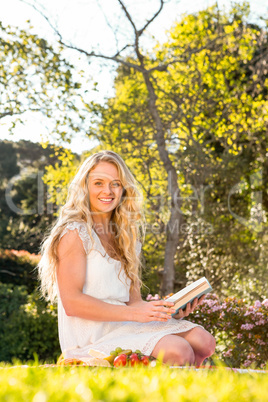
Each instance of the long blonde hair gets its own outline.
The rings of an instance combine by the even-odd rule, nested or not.
[[[124,269],[126,275],[131,281],[131,288],[135,285],[141,286],[141,262],[136,250],[137,243],[141,238],[144,233],[144,217],[141,205],[141,194],[138,189],[136,181],[123,160],[118,154],[112,151],[105,150],[94,154],[87,158],[82,164],[70,185],[66,203],[61,209],[58,219],[49,234],[44,240],[41,249],[41,253],[42,257],[38,265],[38,269],[39,277],[41,282],[40,289],[44,297],[52,302],[55,300],[57,294],[56,287],[56,273],[58,260],[57,249],[62,233],[68,224],[72,222],[81,222],[86,224],[90,235],[92,239],[91,231],[93,226],[93,221],[90,209],[88,182],[89,172],[96,167],[99,162],[103,161],[111,163],[117,167],[119,175],[123,188],[123,193],[121,201],[113,212],[111,219],[115,227],[116,233],[115,240],[118,258],[121,262],[121,269]]]

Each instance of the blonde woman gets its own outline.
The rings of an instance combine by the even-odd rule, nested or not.
[[[215,340],[204,328],[183,319],[193,311],[198,303],[197,298],[191,306],[189,303],[185,312],[181,310],[175,318],[171,317],[173,303],[162,300],[145,302],[141,299],[140,258],[141,244],[139,230],[142,225],[142,212],[139,202],[140,196],[133,176],[120,156],[113,151],[102,151],[94,154],[84,161],[70,186],[66,204],[62,207],[58,220],[42,246],[42,256],[39,266],[42,293],[52,301],[57,297],[58,303],[58,319],[60,346],[66,358],[78,358],[82,360],[90,357],[88,353],[90,349],[108,354],[118,346],[124,349],[140,350],[143,354],[157,357],[162,350],[164,362],[177,365],[192,364],[200,365],[205,358],[213,354],[215,347]]]

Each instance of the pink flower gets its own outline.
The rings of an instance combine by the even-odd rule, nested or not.
[[[253,314],[252,313],[252,311],[245,311],[247,312],[243,315],[246,316]]]
[[[259,308],[262,307],[262,303],[258,300],[256,300],[254,306],[255,308]]]
[[[265,346],[265,342],[260,339],[257,339],[256,342],[257,344]]]
[[[257,311],[256,316],[263,318],[263,313],[259,312],[258,313]]]
[[[232,352],[232,349],[227,350],[229,351],[223,353],[224,356],[226,357],[231,356]]]
[[[266,307],[268,307],[268,299],[264,299],[266,300],[263,300],[262,305]]]
[[[238,339],[240,339],[244,336],[240,333],[238,333],[237,336]]]
[[[244,365],[245,367],[250,366],[252,362],[250,360],[246,360],[244,363]]]
[[[241,325],[241,329],[250,330],[254,328],[254,325],[253,324],[249,324],[247,323],[248,324],[243,324]]]
[[[216,306],[214,305],[211,309],[212,312],[215,312],[221,310],[221,306]]]
[[[265,324],[265,320],[262,319],[256,322],[254,323],[257,325],[264,325]]]
[[[150,301],[155,300],[160,300],[160,296],[157,294],[156,293],[153,297],[151,294],[148,294],[146,298],[147,301],[152,300]]]

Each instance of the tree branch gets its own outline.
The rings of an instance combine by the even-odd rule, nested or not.
[[[137,30],[135,24],[130,15],[126,7],[122,1],[120,0],[118,0],[118,1],[126,16],[132,26],[136,36],[137,33],[139,32]]]
[[[33,4],[32,4],[25,0],[18,0],[28,5],[35,9],[47,22],[57,36],[59,37],[60,41],[62,41],[62,36],[52,23],[51,23],[49,19],[44,12],[39,9]],[[38,4],[39,6],[41,5],[39,4]]]
[[[122,0],[118,0],[118,1],[126,16],[126,17],[132,26],[134,31],[135,43],[135,51],[141,67],[144,68],[144,64],[143,61],[144,57],[141,53],[139,47],[139,39],[140,35],[138,30],[137,29],[135,24]]]
[[[119,53],[113,56],[109,56],[101,54],[98,54],[93,51],[92,52],[88,52],[83,49],[77,47],[73,45],[68,44],[64,43],[66,42],[60,41],[61,44],[67,48],[72,49],[84,54],[89,57],[93,57],[105,59],[114,61],[118,63],[120,63],[128,67],[133,68],[141,72],[145,71],[144,70],[140,65],[128,62],[120,58],[118,58],[119,54]],[[131,45],[126,45],[121,51],[130,46]]]
[[[117,49],[119,48],[117,36],[116,33],[117,35],[117,30],[114,31],[114,30],[102,7],[99,0],[96,0],[97,3],[103,15],[107,25],[109,27],[113,34],[115,41]]]
[[[160,13],[162,11],[164,4],[164,0],[160,0],[160,6],[158,10],[153,16],[150,20],[147,21],[147,22],[142,29],[138,31],[139,36],[141,36],[146,28],[151,24]]]

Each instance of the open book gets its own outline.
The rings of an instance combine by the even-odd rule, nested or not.
[[[188,302],[192,302],[196,297],[199,298],[203,295],[208,293],[211,292],[212,288],[210,284],[206,278],[204,277],[203,277],[189,285],[168,298],[166,300],[174,303],[174,304],[173,308],[177,311],[171,316],[173,316],[177,314],[179,309],[185,309]]]

